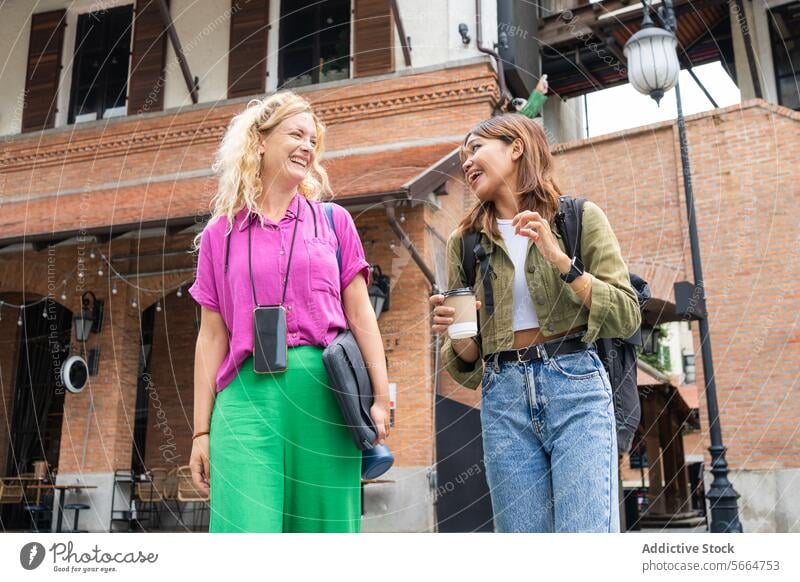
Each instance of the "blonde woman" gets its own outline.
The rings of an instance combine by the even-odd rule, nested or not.
[[[193,449],[190,462],[195,485],[210,494],[210,532],[359,532],[361,452],[353,443],[329,385],[321,356],[324,347],[349,325],[364,356],[376,396],[370,413],[379,431],[376,444],[388,437],[388,387],[383,344],[367,292],[369,268],[351,216],[343,207],[332,205],[335,230],[331,229],[319,197],[330,192],[326,173],[318,161],[323,150],[324,128],[306,100],[290,92],[281,92],[262,100],[254,100],[232,120],[218,151],[215,166],[220,183],[213,201],[212,218],[199,237],[198,277],[189,291],[202,308],[201,325],[196,347]],[[286,316],[287,370],[268,374],[254,373],[254,308],[258,305],[282,305]]]

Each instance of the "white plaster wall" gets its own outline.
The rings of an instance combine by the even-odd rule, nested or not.
[[[770,533],[800,532],[800,469],[778,469],[767,471],[730,470],[729,479],[740,496],[738,500],[739,516],[744,532],[749,533],[771,532]],[[706,472],[705,479],[706,493],[713,480],[713,474]]]
[[[584,96],[572,98],[564,101],[552,94],[545,103],[542,112],[544,129],[549,143],[553,144],[582,139],[586,137],[585,127]]]
[[[471,0],[404,0],[399,3],[399,11],[405,30],[406,35],[411,37],[411,59],[413,68],[425,67],[482,55],[476,48],[476,26],[475,3]],[[497,20],[496,0],[482,0],[482,16],[483,46],[492,48],[497,36],[496,32]],[[395,71],[406,69],[399,37],[395,29]],[[459,23],[467,24],[471,40],[469,45],[464,45],[458,30]]]
[[[213,102],[227,99],[228,61],[228,54],[230,35],[230,0],[170,0],[170,10],[173,22],[192,75],[199,77],[199,102]],[[168,40],[164,109],[191,105],[191,98],[172,45]]]

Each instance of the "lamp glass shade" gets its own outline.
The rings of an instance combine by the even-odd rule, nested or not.
[[[386,298],[386,294],[376,285],[371,285],[368,291],[371,303],[376,315],[376,318],[379,318],[383,310]]]
[[[91,332],[94,319],[88,310],[83,310],[82,312],[74,317],[73,322],[75,326],[75,331],[76,339],[81,342],[87,341]]]
[[[630,82],[636,90],[643,94],[652,96],[658,101],[664,93],[674,87],[677,82],[680,69],[677,52],[677,40],[674,34],[658,27],[650,26],[640,30],[630,38],[623,49],[628,65],[628,77]]]

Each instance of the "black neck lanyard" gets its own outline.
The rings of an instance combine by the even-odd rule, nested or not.
[[[292,240],[287,265],[286,275],[283,281],[283,290],[280,305],[282,306],[285,300],[286,293],[293,252],[299,219],[300,205],[300,200],[298,199],[295,217],[295,222]],[[254,305],[259,306],[256,296],[255,286],[253,277],[252,266],[252,216],[248,228],[248,255],[249,273],[252,290]]]

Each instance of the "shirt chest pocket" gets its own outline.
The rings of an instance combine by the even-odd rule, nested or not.
[[[310,287],[311,291],[330,293],[338,297],[340,293],[340,277],[337,256],[337,250],[333,243],[325,239],[314,237],[305,240],[308,259],[308,267]]]

